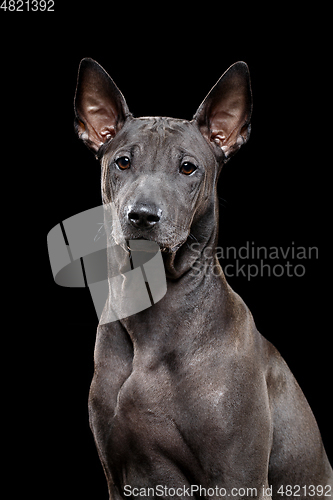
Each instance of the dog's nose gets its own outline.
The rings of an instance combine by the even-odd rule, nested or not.
[[[149,229],[156,225],[159,221],[161,217],[161,210],[156,207],[152,205],[147,205],[143,204],[141,205],[137,205],[130,208],[128,212],[128,219],[131,224],[132,225],[137,228],[144,229]]]

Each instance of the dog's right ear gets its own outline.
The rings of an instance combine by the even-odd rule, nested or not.
[[[97,62],[89,58],[86,58],[81,61],[79,68],[74,104],[75,114],[75,130],[84,143],[96,153],[102,145],[111,139],[122,127],[126,119],[130,114],[125,100],[122,94],[111,78]]]
[[[241,61],[234,64],[225,72],[217,83],[211,90],[202,103],[195,114],[194,119],[197,123],[202,134],[208,142],[217,144],[222,150],[226,161],[248,140],[250,133],[250,123],[252,108],[252,96],[250,78],[248,67],[244,62]]]

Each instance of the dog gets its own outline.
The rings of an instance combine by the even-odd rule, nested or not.
[[[279,499],[285,496],[309,499],[332,496],[333,475],[314,416],[301,390],[287,365],[273,345],[258,332],[250,311],[241,299],[229,286],[213,250],[217,245],[218,205],[216,186],[222,167],[249,138],[252,107],[252,94],[248,66],[243,62],[234,63],[222,76],[204,100],[191,121],[162,117],[132,117],[122,94],[105,70],[93,59],[83,59],[80,64],[75,97],[75,128],[78,135],[101,162],[103,204],[113,202],[125,240],[149,240],[158,244],[162,252],[167,280],[167,293],[157,304],[134,315],[98,327],[94,357],[95,369],[89,396],[89,419],[100,459],[107,479],[110,499],[141,498],[219,498],[223,496],[237,498]],[[206,273],[190,273],[196,263],[198,268],[205,264]],[[117,241],[119,228],[115,227],[113,236]]]

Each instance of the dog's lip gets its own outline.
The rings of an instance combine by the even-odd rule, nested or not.
[[[155,241],[148,238],[141,237],[137,237],[137,238],[132,237],[127,239],[126,240],[126,245],[128,250],[132,251],[131,247],[130,246],[130,241],[152,241],[157,244],[159,244],[155,242]]]
[[[175,245],[171,246],[164,244],[162,244],[157,241],[153,239],[142,237],[139,237],[135,238],[131,238],[127,241],[132,240],[137,240],[154,241],[159,247],[161,252],[164,253],[174,253],[182,246],[184,242],[181,242]],[[127,245],[129,249],[129,245],[127,243]]]

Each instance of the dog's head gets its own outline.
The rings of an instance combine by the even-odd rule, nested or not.
[[[134,118],[129,112],[125,99],[113,81],[100,65],[90,59],[83,59],[80,65],[75,100],[75,127],[79,136],[101,161],[103,203],[114,202],[123,235],[127,240],[146,239],[156,241],[165,252],[174,252],[185,243],[190,234],[197,238],[195,227],[199,225],[201,234],[209,230],[202,218],[209,213],[215,215],[215,186],[222,165],[249,139],[252,103],[250,81],[247,64],[240,62],[236,63],[226,71],[204,100],[191,121],[161,117]]]

